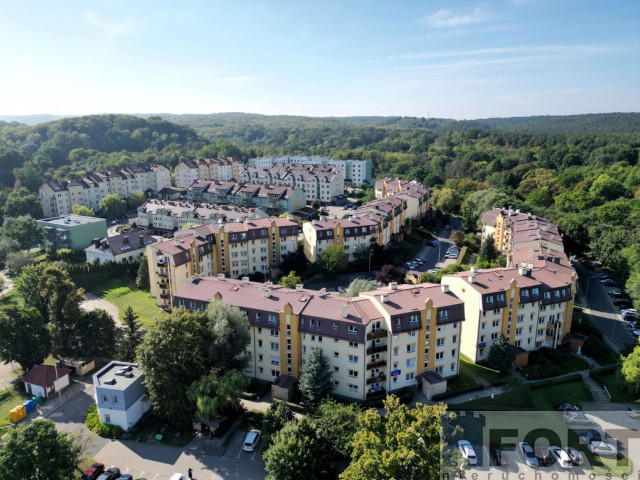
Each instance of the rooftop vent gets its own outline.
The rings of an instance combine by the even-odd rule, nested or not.
[[[296,284],[295,289],[297,291],[302,291],[304,286],[302,285],[304,284]]]
[[[518,270],[520,275],[524,276],[528,276],[529,275],[529,271],[528,269],[524,267],[520,267]]]
[[[242,279],[242,283],[245,284],[249,284],[249,277],[247,276],[243,276]]]
[[[343,318],[347,318],[348,316],[348,303],[347,305],[346,303],[342,305],[342,316]]]
[[[225,274],[223,273],[219,273],[217,276],[218,280],[224,280],[225,278]]]
[[[380,298],[382,303],[388,303],[388,294],[382,294]]]
[[[442,284],[441,287],[442,292],[447,293],[449,293],[449,285],[445,284]]]
[[[398,283],[396,282],[390,282],[389,285],[389,289],[392,290],[397,290],[398,286]]]
[[[473,283],[472,284],[476,283],[476,279],[475,275],[470,275],[468,278],[469,283]]]
[[[478,267],[476,266],[472,266],[470,271],[472,272],[470,273],[478,273]]]

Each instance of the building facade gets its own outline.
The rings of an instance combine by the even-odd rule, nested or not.
[[[336,165],[341,167],[344,173],[344,178],[345,182],[355,187],[365,183],[371,184],[372,180],[372,162],[369,160],[359,160],[349,159],[345,160],[333,159],[329,157],[311,156],[312,157],[302,156],[277,156],[275,157],[265,157],[249,159],[248,166],[259,168],[269,168],[278,163],[287,164],[300,164],[307,165],[311,164],[328,165]]]
[[[71,214],[74,203],[98,210],[100,201],[108,194],[115,194],[124,199],[130,196],[135,191],[149,192],[156,193],[163,188],[171,186],[169,170],[163,166],[154,164],[132,164],[113,171],[89,173],[80,180],[53,180],[45,182],[39,189],[39,193],[44,215],[50,217]]]
[[[45,233],[44,241],[44,245],[48,248],[60,249],[65,248],[76,250],[81,250],[87,247],[97,238],[103,238],[107,236],[107,224],[105,219],[71,214],[62,216],[37,220],[37,222],[43,229]]]
[[[226,181],[237,180],[244,166],[242,160],[236,157],[229,157],[225,158],[203,158],[186,160],[182,161],[175,167],[174,172],[177,187],[184,188],[188,187],[198,180],[211,180]]]
[[[350,262],[354,260],[358,254],[368,255],[367,250],[379,240],[379,225],[377,221],[366,218],[349,217],[351,218],[337,220],[333,219],[314,220],[303,224],[304,254],[310,262],[315,263],[328,245],[341,245]]]
[[[117,235],[104,238],[98,238],[93,240],[92,244],[84,249],[87,262],[97,259],[99,263],[112,262],[121,263],[127,261],[137,261],[145,252],[147,246],[157,242],[159,237],[154,237],[149,229],[133,229],[124,233]]]
[[[459,341],[464,315],[463,303],[449,291],[438,285],[401,286],[396,284],[352,298],[339,296],[322,291],[306,290],[299,284],[294,290],[276,285],[250,282],[247,278],[237,280],[220,277],[196,278],[183,287],[174,297],[173,307],[204,311],[211,301],[224,301],[246,312],[251,330],[251,341],[246,350],[247,366],[244,372],[251,377],[272,381],[285,373],[299,379],[301,368],[312,349],[320,348],[329,359],[333,371],[334,393],[347,398],[362,400],[384,396],[387,392],[418,384],[420,375],[427,371],[441,379],[457,375],[459,366]]]

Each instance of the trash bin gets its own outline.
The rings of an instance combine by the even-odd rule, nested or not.
[[[33,399],[36,404],[42,406],[44,402],[43,403],[43,398],[39,396],[34,396]]]
[[[23,406],[25,407],[27,415],[30,414],[36,410],[36,404],[34,400],[29,400],[25,402],[24,402]]]

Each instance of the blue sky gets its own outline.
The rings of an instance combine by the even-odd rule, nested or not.
[[[44,1],[0,3],[0,115],[123,113],[194,113],[237,112],[323,116],[371,115],[400,115],[465,119],[493,117],[640,111],[640,0],[587,1],[538,0],[476,1],[271,1],[213,0],[191,1],[100,1],[48,0]]]

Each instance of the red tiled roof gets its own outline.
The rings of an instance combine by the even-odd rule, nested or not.
[[[64,368],[55,367],[48,365],[35,365],[23,378],[23,382],[44,387],[53,385],[57,378],[62,378],[71,374],[71,370]]]

